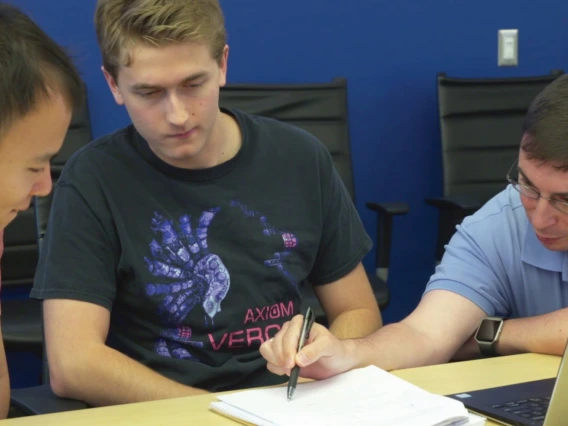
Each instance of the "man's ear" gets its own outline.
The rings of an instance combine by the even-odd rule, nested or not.
[[[115,100],[117,104],[122,105],[124,105],[124,103],[122,95],[116,81],[115,80],[107,70],[102,65],[101,69],[103,74],[112,94],[113,94]]]
[[[219,85],[220,87],[224,87],[226,85],[227,79],[228,60],[229,52],[229,46],[225,45],[220,63]]]

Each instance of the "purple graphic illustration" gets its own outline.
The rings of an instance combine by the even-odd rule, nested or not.
[[[149,272],[157,278],[159,282],[147,283],[145,289],[147,295],[159,299],[158,313],[167,328],[162,331],[155,345],[156,352],[161,356],[200,361],[196,355],[190,352],[192,348],[204,348],[204,342],[195,339],[192,328],[184,323],[190,312],[199,304],[204,310],[204,326],[212,328],[215,315],[221,311],[221,304],[230,289],[230,274],[218,254],[210,253],[208,243],[208,229],[220,208],[214,208],[202,212],[194,228],[190,215],[184,215],[175,223],[156,212],[151,221],[151,229],[157,237],[149,244],[151,256],[144,258]],[[240,210],[246,218],[259,219],[262,236],[281,238],[281,249],[269,255],[263,262],[264,266],[275,268],[293,285],[297,285],[297,279],[287,270],[285,260],[298,243],[296,236],[287,230],[279,230],[269,224],[266,217],[260,213],[249,209],[238,201],[231,201],[230,207]]]
[[[282,251],[279,251],[272,254],[273,257],[265,260],[263,265],[270,267],[275,267],[279,272],[283,274],[292,285],[297,286],[298,283],[296,278],[285,268],[284,259],[290,254],[292,249],[296,248],[298,242],[296,237],[293,233],[283,230],[279,230],[270,225],[264,215],[256,211],[250,210],[243,204],[236,200],[232,200],[229,206],[236,208],[240,208],[243,213],[246,217],[259,219],[263,229],[263,235],[270,236],[281,235],[283,242]]]
[[[161,337],[156,344],[156,351],[159,355],[183,359],[195,359],[188,350],[188,347],[202,348],[204,343],[191,340],[192,328],[181,324],[196,305],[201,304],[205,313],[204,320],[206,326],[213,324],[213,318],[221,309],[221,303],[227,295],[230,285],[230,276],[225,266],[218,255],[209,252],[207,240],[207,230],[219,208],[215,208],[203,212],[194,231],[191,224],[191,217],[187,215],[182,216],[179,221],[178,232],[172,221],[155,212],[151,228],[158,237],[150,243],[151,258],[144,257],[148,269],[154,276],[172,281],[168,283],[150,283],[146,285],[146,294],[162,298],[157,310],[164,323],[171,327],[161,332]]]

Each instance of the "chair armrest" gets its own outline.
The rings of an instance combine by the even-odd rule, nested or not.
[[[392,223],[394,215],[403,215],[409,212],[409,208],[408,204],[400,202],[377,203],[371,202],[367,202],[366,207],[377,213],[377,230],[376,243],[377,247],[376,254],[376,262],[375,269],[388,268],[390,260],[390,256],[392,236]],[[386,272],[383,278],[386,281]]]
[[[438,224],[438,232],[435,256],[436,261],[440,262],[445,251],[445,245],[448,243],[455,232],[457,225],[462,222],[464,218],[474,213],[482,207],[483,203],[471,197],[463,196],[454,196],[452,197],[428,198],[425,199],[426,204],[436,207],[439,211]]]
[[[11,390],[11,405],[26,415],[34,415],[54,413],[89,408],[86,403],[78,400],[60,398],[54,394],[49,385],[43,385],[34,387]]]
[[[374,211],[380,215],[390,216],[395,215],[403,215],[409,212],[409,206],[405,203],[399,202],[377,203],[371,202],[367,202],[366,207],[371,210]]]
[[[433,206],[441,210],[461,210],[467,212],[473,212],[479,209],[483,204],[478,200],[468,197],[440,197],[438,198],[426,198],[425,200],[426,204]]]

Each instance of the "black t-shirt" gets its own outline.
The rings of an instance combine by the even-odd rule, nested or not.
[[[242,146],[235,158],[209,169],[189,170],[173,167],[159,159],[132,126],[94,141],[76,153],[68,162],[55,188],[54,201],[31,296],[40,299],[73,299],[101,305],[112,313],[107,344],[167,377],[182,383],[212,391],[271,385],[286,380],[268,372],[258,349],[261,343],[274,335],[283,323],[299,312],[300,300],[298,286],[306,281],[316,286],[338,280],[351,271],[370,249],[371,245],[347,191],[335,170],[329,152],[316,138],[297,128],[271,119],[249,115],[235,110],[223,110],[237,119],[243,138]]]

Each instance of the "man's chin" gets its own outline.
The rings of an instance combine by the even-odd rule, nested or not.
[[[551,239],[538,237],[539,240],[543,246],[549,250],[554,251],[568,251],[568,240],[566,237],[558,238]]]
[[[202,163],[207,161],[202,151],[203,147],[195,145],[193,146],[187,146],[180,149],[165,152],[161,159],[173,166],[183,168],[205,168],[210,166],[204,166]]]
[[[4,211],[0,216],[0,231],[7,227],[16,217],[18,212],[15,210],[11,210],[7,211]]]

